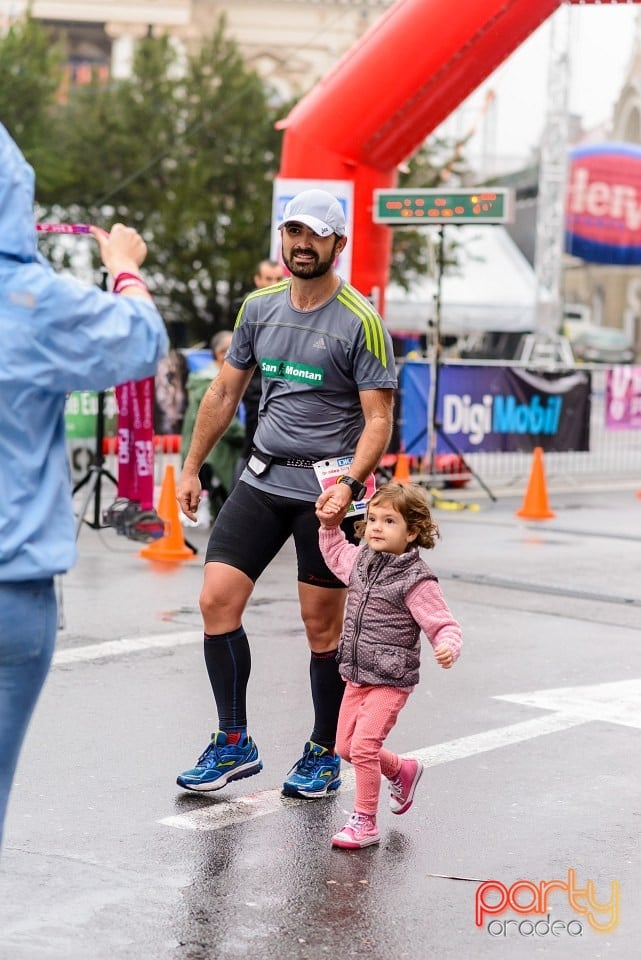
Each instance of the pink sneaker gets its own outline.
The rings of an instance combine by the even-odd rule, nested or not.
[[[403,814],[411,807],[416,787],[423,773],[424,766],[419,760],[404,758],[398,776],[389,782],[390,797],[389,805],[393,814]]]
[[[380,842],[380,831],[374,819],[368,815],[354,812],[343,829],[332,837],[331,846],[346,849],[357,849]]]

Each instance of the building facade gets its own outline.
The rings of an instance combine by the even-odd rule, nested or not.
[[[71,80],[80,83],[94,71],[118,77],[128,76],[136,41],[146,35],[168,34],[188,53],[197,48],[202,38],[213,32],[221,15],[225,16],[229,34],[236,40],[246,61],[274,90],[276,97],[282,101],[301,96],[311,88],[385,11],[395,0],[196,0],[152,0],[130,3],[113,0],[32,0],[31,14],[48,26],[54,34],[65,36],[68,46]],[[25,13],[28,0],[0,0],[0,13],[5,21]]]

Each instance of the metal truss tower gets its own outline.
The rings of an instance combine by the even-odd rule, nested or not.
[[[550,51],[547,96],[547,113],[540,154],[535,252],[535,267],[537,287],[536,347],[532,341],[530,347],[534,349],[533,358],[556,360],[567,359],[569,347],[559,335],[562,324],[562,279],[565,225],[565,203],[567,168],[570,73],[571,6],[565,1],[551,18]]]

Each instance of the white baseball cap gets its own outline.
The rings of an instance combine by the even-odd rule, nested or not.
[[[277,225],[280,231],[287,223],[296,222],[306,225],[320,237],[327,237],[334,233],[340,237],[345,236],[346,230],[345,216],[341,204],[334,196],[327,192],[319,189],[312,189],[301,192],[291,199],[286,205],[282,221]]]

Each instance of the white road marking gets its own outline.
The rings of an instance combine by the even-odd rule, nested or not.
[[[594,721],[612,722],[641,729],[641,678],[587,686],[561,688],[498,696],[493,698],[554,712],[543,716],[419,749],[405,754],[423,761],[427,767],[465,758]],[[184,830],[215,830],[279,811],[292,800],[283,801],[279,790],[270,789],[227,801],[218,802],[191,812],[163,818],[158,823]],[[122,639],[57,651],[52,665],[58,666],[126,655],[144,650],[176,647],[202,641],[202,633],[194,631]],[[342,771],[342,789],[346,792],[354,789],[354,775],[351,767]]]
[[[585,722],[596,720],[614,723],[641,729],[641,679],[628,680],[585,686],[549,689],[526,693],[501,696],[496,698],[515,703],[551,710],[582,717]]]
[[[259,792],[235,799],[199,809],[193,812],[164,818],[158,822],[164,825],[186,830],[213,830],[254,819],[278,811],[283,805],[279,790],[273,789]]]
[[[426,766],[433,766],[461,759],[518,743],[544,735],[568,729],[586,722],[583,717],[566,714],[556,713],[493,729],[403,754],[422,760]]]
[[[420,759],[429,767],[507,746],[540,736],[564,730],[585,723],[585,718],[556,713],[495,729],[405,753],[404,756]],[[281,810],[292,801],[281,799],[280,790],[273,789],[255,793],[249,796],[201,807],[197,811],[164,818],[157,822],[163,825],[186,830],[212,831]],[[354,790],[354,774],[350,767],[341,772],[342,783],[341,791]],[[311,801],[300,800],[300,804]]]
[[[108,658],[113,658],[151,649],[172,648],[202,641],[202,632],[190,632],[158,634],[142,637],[125,638],[88,645],[63,649],[56,652],[53,659],[53,667]]]
[[[641,729],[641,678],[622,681],[583,686],[560,688],[497,696],[496,699],[551,711],[543,716],[419,749],[404,755],[423,760],[426,766],[434,766],[512,745],[594,721],[610,722]],[[158,822],[164,825],[189,830],[214,830],[281,810],[283,805],[279,790],[268,790],[230,801],[223,801],[193,812],[165,818]],[[342,772],[342,790],[349,791],[354,789],[354,771],[349,768]]]

